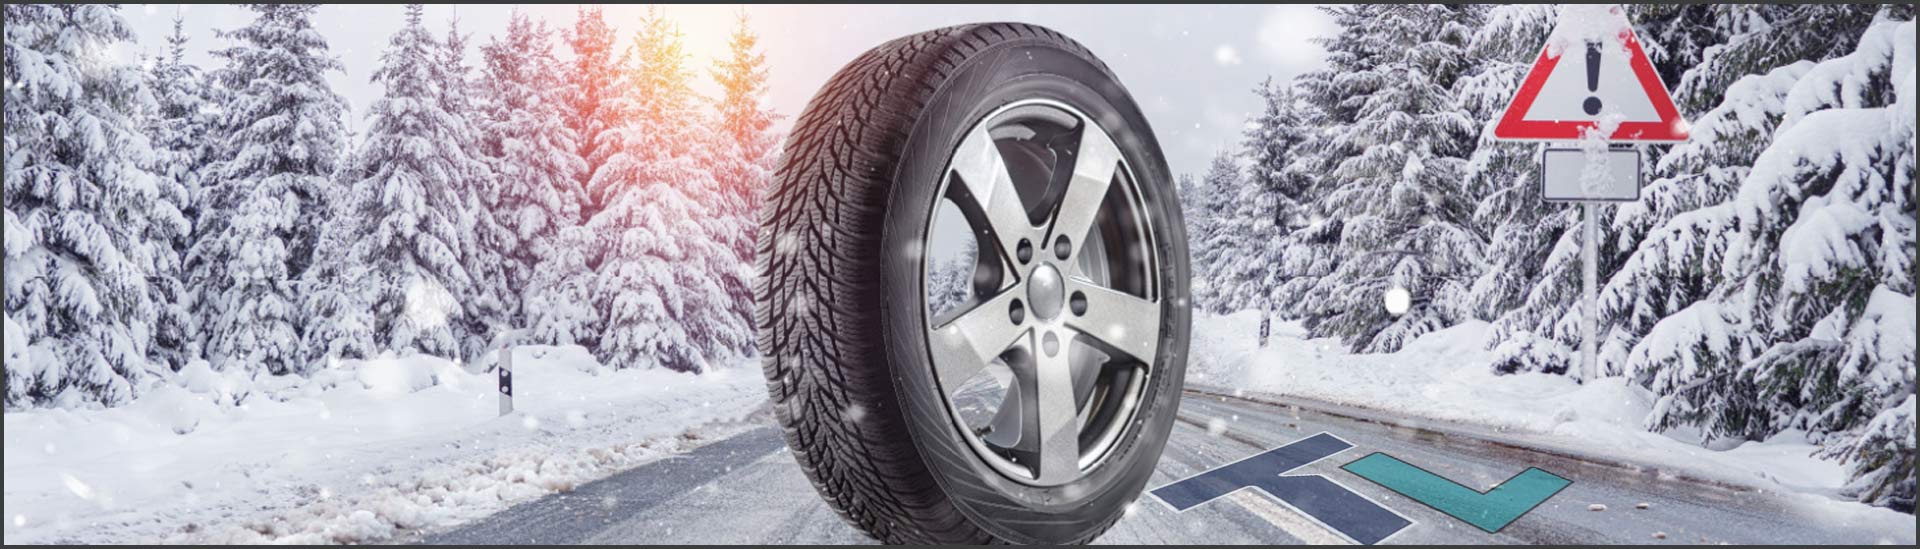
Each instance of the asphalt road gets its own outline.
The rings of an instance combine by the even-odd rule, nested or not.
[[[1384,542],[1390,544],[1582,544],[1617,543],[1914,544],[1913,520],[1847,524],[1852,514],[1823,512],[1791,497],[1693,481],[1651,469],[1603,464],[1486,441],[1470,436],[1385,424],[1341,412],[1319,412],[1300,407],[1189,393],[1150,489],[1324,431],[1353,443],[1354,448],[1296,471],[1292,474],[1321,474],[1411,519],[1415,524]],[[415,537],[414,541],[437,544],[596,543],[697,544],[872,543],[827,508],[790,457],[777,430],[770,424],[558,494],[520,505],[452,530]],[[1343,538],[1261,493],[1246,489],[1180,513],[1145,495],[1099,543],[1135,544],[1255,544],[1344,543]],[[1531,465],[1574,481],[1571,485],[1496,534],[1489,534],[1342,470],[1338,466],[1378,450],[1476,489],[1487,489]]]

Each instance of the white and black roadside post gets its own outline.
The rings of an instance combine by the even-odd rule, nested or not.
[[[1261,313],[1261,321],[1259,326],[1258,341],[1258,347],[1263,348],[1268,346],[1271,328],[1271,319],[1269,311],[1263,307]]]
[[[507,346],[498,351],[500,355],[497,370],[497,374],[499,393],[499,415],[504,416],[513,412],[513,394],[512,383],[513,361],[513,346]]]
[[[1637,202],[1644,175],[1641,154],[1634,143],[1687,141],[1688,129],[1619,5],[1564,5],[1556,27],[1494,129],[1496,139],[1548,143],[1540,152],[1540,179],[1542,199],[1550,203],[1580,203],[1582,254],[1581,350],[1579,379],[1583,382],[1601,377],[1596,348],[1598,335],[1598,251],[1600,206],[1608,202]]]

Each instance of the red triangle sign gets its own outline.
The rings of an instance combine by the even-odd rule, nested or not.
[[[1494,129],[1496,139],[1530,141],[1572,141],[1603,132],[1608,142],[1674,142],[1688,139],[1688,123],[1680,117],[1666,88],[1618,5],[1565,5],[1555,29]]]

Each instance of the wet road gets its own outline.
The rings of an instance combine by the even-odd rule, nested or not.
[[[1295,406],[1189,393],[1150,489],[1324,431],[1353,443],[1354,448],[1291,473],[1323,475],[1411,519],[1414,524],[1384,542],[1390,544],[1550,543],[1555,544],[1634,543],[1915,543],[1915,528],[1910,514],[1835,512],[1802,496],[1785,496],[1692,481],[1650,469],[1603,464],[1481,440],[1471,436],[1390,425],[1339,412],[1319,412]],[[415,537],[418,542],[458,544],[568,543],[814,543],[871,543],[824,504],[790,457],[776,428],[768,425],[559,494],[536,500],[448,531]],[[1145,495],[1098,543],[1207,544],[1346,543],[1339,535],[1256,491],[1243,490],[1180,513]],[[1573,480],[1571,485],[1494,535],[1487,533],[1338,468],[1378,450],[1478,490],[1484,490],[1531,466]]]

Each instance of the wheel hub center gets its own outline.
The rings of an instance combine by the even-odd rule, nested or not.
[[[1043,264],[1033,271],[1027,288],[1028,300],[1035,315],[1042,320],[1050,320],[1058,316],[1064,302],[1064,282],[1058,270],[1050,264]]]

